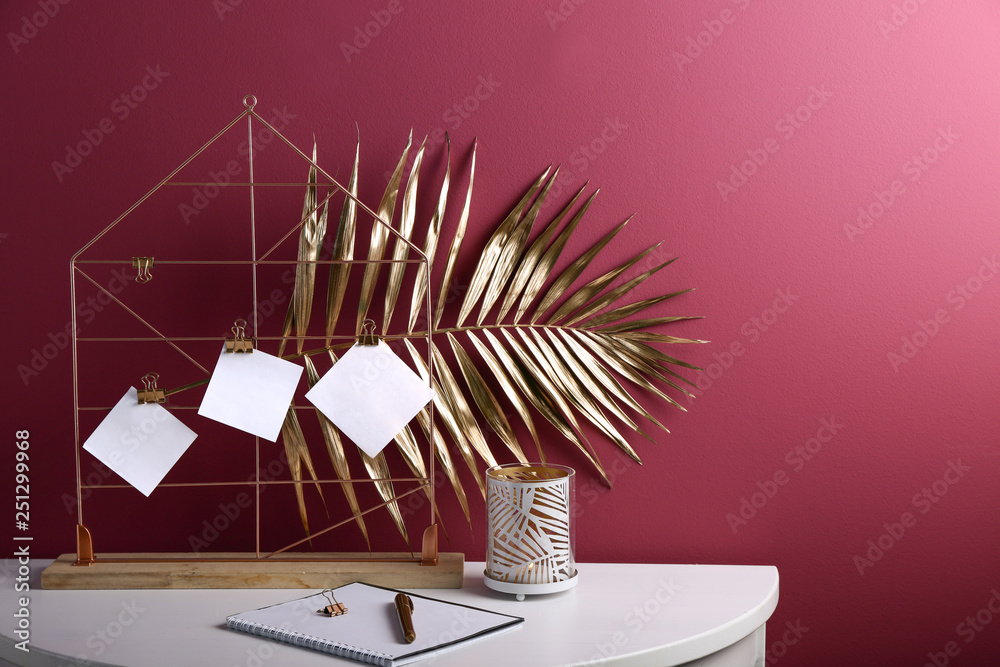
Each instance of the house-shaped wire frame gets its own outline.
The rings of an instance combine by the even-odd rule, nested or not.
[[[235,269],[250,270],[254,327],[258,321],[258,272],[267,267],[298,266],[302,259],[275,259],[275,250],[304,224],[308,218],[339,191],[362,211],[408,247],[409,252],[404,259],[381,259],[379,263],[402,262],[420,264],[427,321],[431,321],[430,271],[424,253],[317,164],[253,109],[257,100],[248,94],[242,112],[159,183],[73,255],[70,263],[72,315],[73,401],[76,471],[77,553],[76,566],[110,562],[188,562],[184,554],[131,554],[127,556],[95,557],[93,538],[85,523],[84,501],[91,493],[111,488],[123,488],[125,484],[90,484],[81,471],[81,414],[108,411],[108,407],[81,404],[91,400],[80,395],[81,347],[114,345],[123,346],[138,342],[166,347],[209,376],[210,371],[183,348],[193,341],[216,342],[221,346],[225,332],[212,331],[180,336],[167,332],[127,303],[127,297],[103,285],[89,273],[94,265],[130,266],[138,270],[137,286],[128,288],[137,292],[163,268],[180,271],[197,266],[222,271]],[[174,186],[243,190],[249,201],[249,256],[239,260],[181,259],[151,255],[118,259],[90,258],[88,251],[160,190]],[[387,481],[415,483],[415,487],[391,496],[388,500],[360,510],[361,517],[415,493],[427,494],[430,517],[423,534],[422,553],[375,555],[374,560],[432,565],[438,560],[436,513],[433,480],[435,476],[435,429],[428,429],[427,476],[414,475],[410,477],[282,480],[266,479],[260,474],[261,444],[260,437],[234,432],[234,437],[253,438],[254,478],[241,481],[169,481],[164,487],[218,487],[244,485],[252,497],[255,520],[255,545],[237,554],[226,554],[219,558],[199,554],[198,561],[265,561],[280,555],[282,560],[303,561],[359,561],[357,553],[340,559],[337,554],[313,555],[293,550],[306,541],[357,520],[358,514],[311,532],[310,536],[275,549],[262,549],[261,494],[270,484],[375,484]],[[315,209],[304,211],[302,219],[266,252],[258,252],[258,226],[255,216],[255,194],[263,188],[300,188],[312,183],[256,181],[254,176],[255,124],[289,148],[317,173],[317,188],[330,188],[326,198],[318,195]],[[173,180],[185,167],[228,134],[246,123],[245,166],[231,171],[248,177],[192,181]],[[87,311],[78,298],[78,286],[96,287],[103,302],[122,308],[146,334],[141,336],[99,337],[79,335],[78,315]],[[350,344],[358,333],[335,335],[256,336],[256,330],[249,334],[259,341],[303,340],[329,350],[332,343]],[[319,260],[317,256],[312,265],[369,264],[368,260]],[[425,333],[398,336],[425,339],[428,352],[431,348],[430,326]],[[428,384],[432,375],[433,357],[428,353],[425,360]],[[167,397],[188,387],[180,387],[163,392]],[[434,420],[432,401],[427,407],[432,425]],[[185,409],[167,404],[167,409]],[[292,409],[313,409],[304,405]]]

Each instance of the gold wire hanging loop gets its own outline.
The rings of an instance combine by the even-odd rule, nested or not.
[[[165,402],[165,390],[156,387],[159,374],[155,372],[150,372],[141,378],[144,388],[137,391],[138,404],[157,403],[161,403]]]
[[[133,257],[132,262],[132,266],[138,270],[135,279],[136,282],[143,284],[148,282],[153,278],[150,270],[154,264],[154,257]]]
[[[233,338],[227,338],[225,342],[225,347],[227,352],[236,353],[251,353],[253,350],[253,339],[246,339],[245,328],[248,322],[242,318],[238,318],[231,329],[234,336]]]
[[[377,346],[379,341],[379,340],[376,334],[376,322],[372,319],[369,318],[364,320],[362,327],[362,333],[358,340],[358,344],[364,346]]]
[[[245,319],[239,317],[234,323],[234,325],[231,330],[237,338],[241,339],[245,338],[245,328],[247,323]]]

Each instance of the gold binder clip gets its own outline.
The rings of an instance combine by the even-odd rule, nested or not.
[[[149,282],[152,278],[150,269],[154,266],[154,257],[132,257],[132,267],[138,270],[135,281],[142,284]]]
[[[359,345],[366,346],[377,346],[379,343],[379,339],[375,332],[376,330],[376,325],[375,321],[369,318],[370,319],[365,319],[362,325],[362,332],[357,341]]]
[[[346,614],[348,610],[343,603],[337,602],[335,597],[333,596],[332,589],[327,589],[322,591],[322,595],[332,603],[316,611],[328,617],[333,617]]]
[[[165,403],[165,390],[156,387],[156,382],[159,376],[158,373],[151,372],[142,377],[142,381],[145,388],[137,391],[138,399],[138,404],[161,403]]]
[[[247,321],[241,318],[236,320],[232,329],[235,338],[227,338],[225,342],[226,353],[252,353],[253,349],[253,340],[245,338],[245,328]]]

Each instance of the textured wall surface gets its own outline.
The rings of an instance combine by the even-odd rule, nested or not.
[[[700,315],[659,331],[712,341],[670,351],[701,368],[693,398],[673,393],[689,413],[637,392],[672,433],[629,438],[644,462],[640,467],[594,433],[592,439],[614,482],[613,491],[553,432],[545,432],[547,455],[577,468],[577,559],[584,561],[775,564],[781,572],[781,599],[769,631],[769,665],[987,665],[1000,651],[1000,432],[997,409],[1000,362],[1000,123],[1000,5],[994,1],[676,2],[377,0],[347,3],[210,0],[151,3],[15,0],[0,8],[4,102],[0,260],[3,301],[3,489],[14,495],[14,432],[30,431],[30,532],[38,559],[74,550],[75,509],[69,279],[69,257],[240,112],[244,94],[255,94],[259,112],[304,150],[316,136],[320,164],[346,181],[360,134],[360,199],[375,206],[410,131],[429,145],[421,178],[436,185],[444,175],[444,131],[451,137],[453,181],[444,231],[450,241],[465,190],[473,141],[479,140],[468,245],[479,244],[548,164],[562,165],[553,200],[564,202],[587,181],[601,192],[567,249],[564,266],[629,215],[635,216],[588,275],[596,276],[659,240],[662,259],[681,258],[635,291],[639,297],[697,287],[652,309],[651,316]],[[254,522],[231,489],[216,496],[156,490],[148,501],[127,489],[106,492],[98,549],[187,548],[193,535],[213,548],[235,548]],[[230,232],[228,195],[180,188],[168,208],[185,223],[167,235],[140,226],[108,242],[108,257],[156,254],[155,241],[181,244],[201,256],[246,251],[246,237]],[[167,318],[172,336],[209,321],[218,329],[234,318],[197,297],[228,294],[228,279],[209,270],[181,274],[160,268],[161,284],[174,274],[182,293],[146,299]],[[109,406],[153,364],[132,348],[84,368],[87,398]],[[468,471],[459,466],[473,508],[471,532],[447,483],[438,489],[451,549],[484,558],[484,504]],[[261,235],[273,243],[300,212],[301,193],[261,200]],[[114,335],[123,318],[90,287],[80,329]],[[192,180],[202,180],[240,154],[234,143],[192,170]],[[274,273],[261,302],[277,289],[271,325],[280,324],[291,286]],[[306,171],[264,141],[280,178],[303,179]],[[210,459],[209,472],[252,475],[229,450]],[[285,506],[289,535],[302,536],[291,492],[267,491]],[[109,272],[102,283],[142,302],[142,288]],[[204,456],[221,432],[202,426],[189,457]],[[384,517],[369,525],[398,550],[403,544]],[[279,478],[288,473],[276,445],[261,455]],[[112,483],[85,455],[82,473]],[[311,518],[320,525],[323,508],[312,496]],[[173,387],[174,366],[155,367]],[[419,216],[426,221],[434,202],[420,201]]]

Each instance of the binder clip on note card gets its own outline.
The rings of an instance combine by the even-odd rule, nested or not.
[[[366,319],[359,341],[306,393],[306,398],[370,457],[376,456],[411,419],[433,399],[434,391],[375,335],[375,322]]]
[[[138,392],[133,386],[129,389],[85,442],[83,447],[128,483],[148,497],[198,435],[158,403],[163,403],[163,390],[155,387],[156,373],[149,373],[142,379],[147,388]]]
[[[321,592],[321,593],[330,604],[318,610],[317,613],[330,617],[340,616],[346,614],[348,611],[347,607],[342,603],[338,603],[334,595],[333,597],[332,589],[327,589]]]
[[[139,404],[156,403],[165,403],[165,390],[156,387],[156,383],[159,377],[159,373],[151,372],[145,375],[142,379],[144,389],[137,391],[137,400]]]
[[[247,321],[241,318],[236,320],[232,329],[234,336],[233,338],[227,338],[225,343],[226,347],[226,352],[233,353],[252,353],[254,348],[253,340],[245,338],[245,328]]]
[[[277,440],[284,419],[303,371],[301,366],[259,350],[253,351],[253,340],[244,337],[245,320],[238,320],[233,328],[234,338],[226,340],[199,408],[198,414],[273,442]]]

